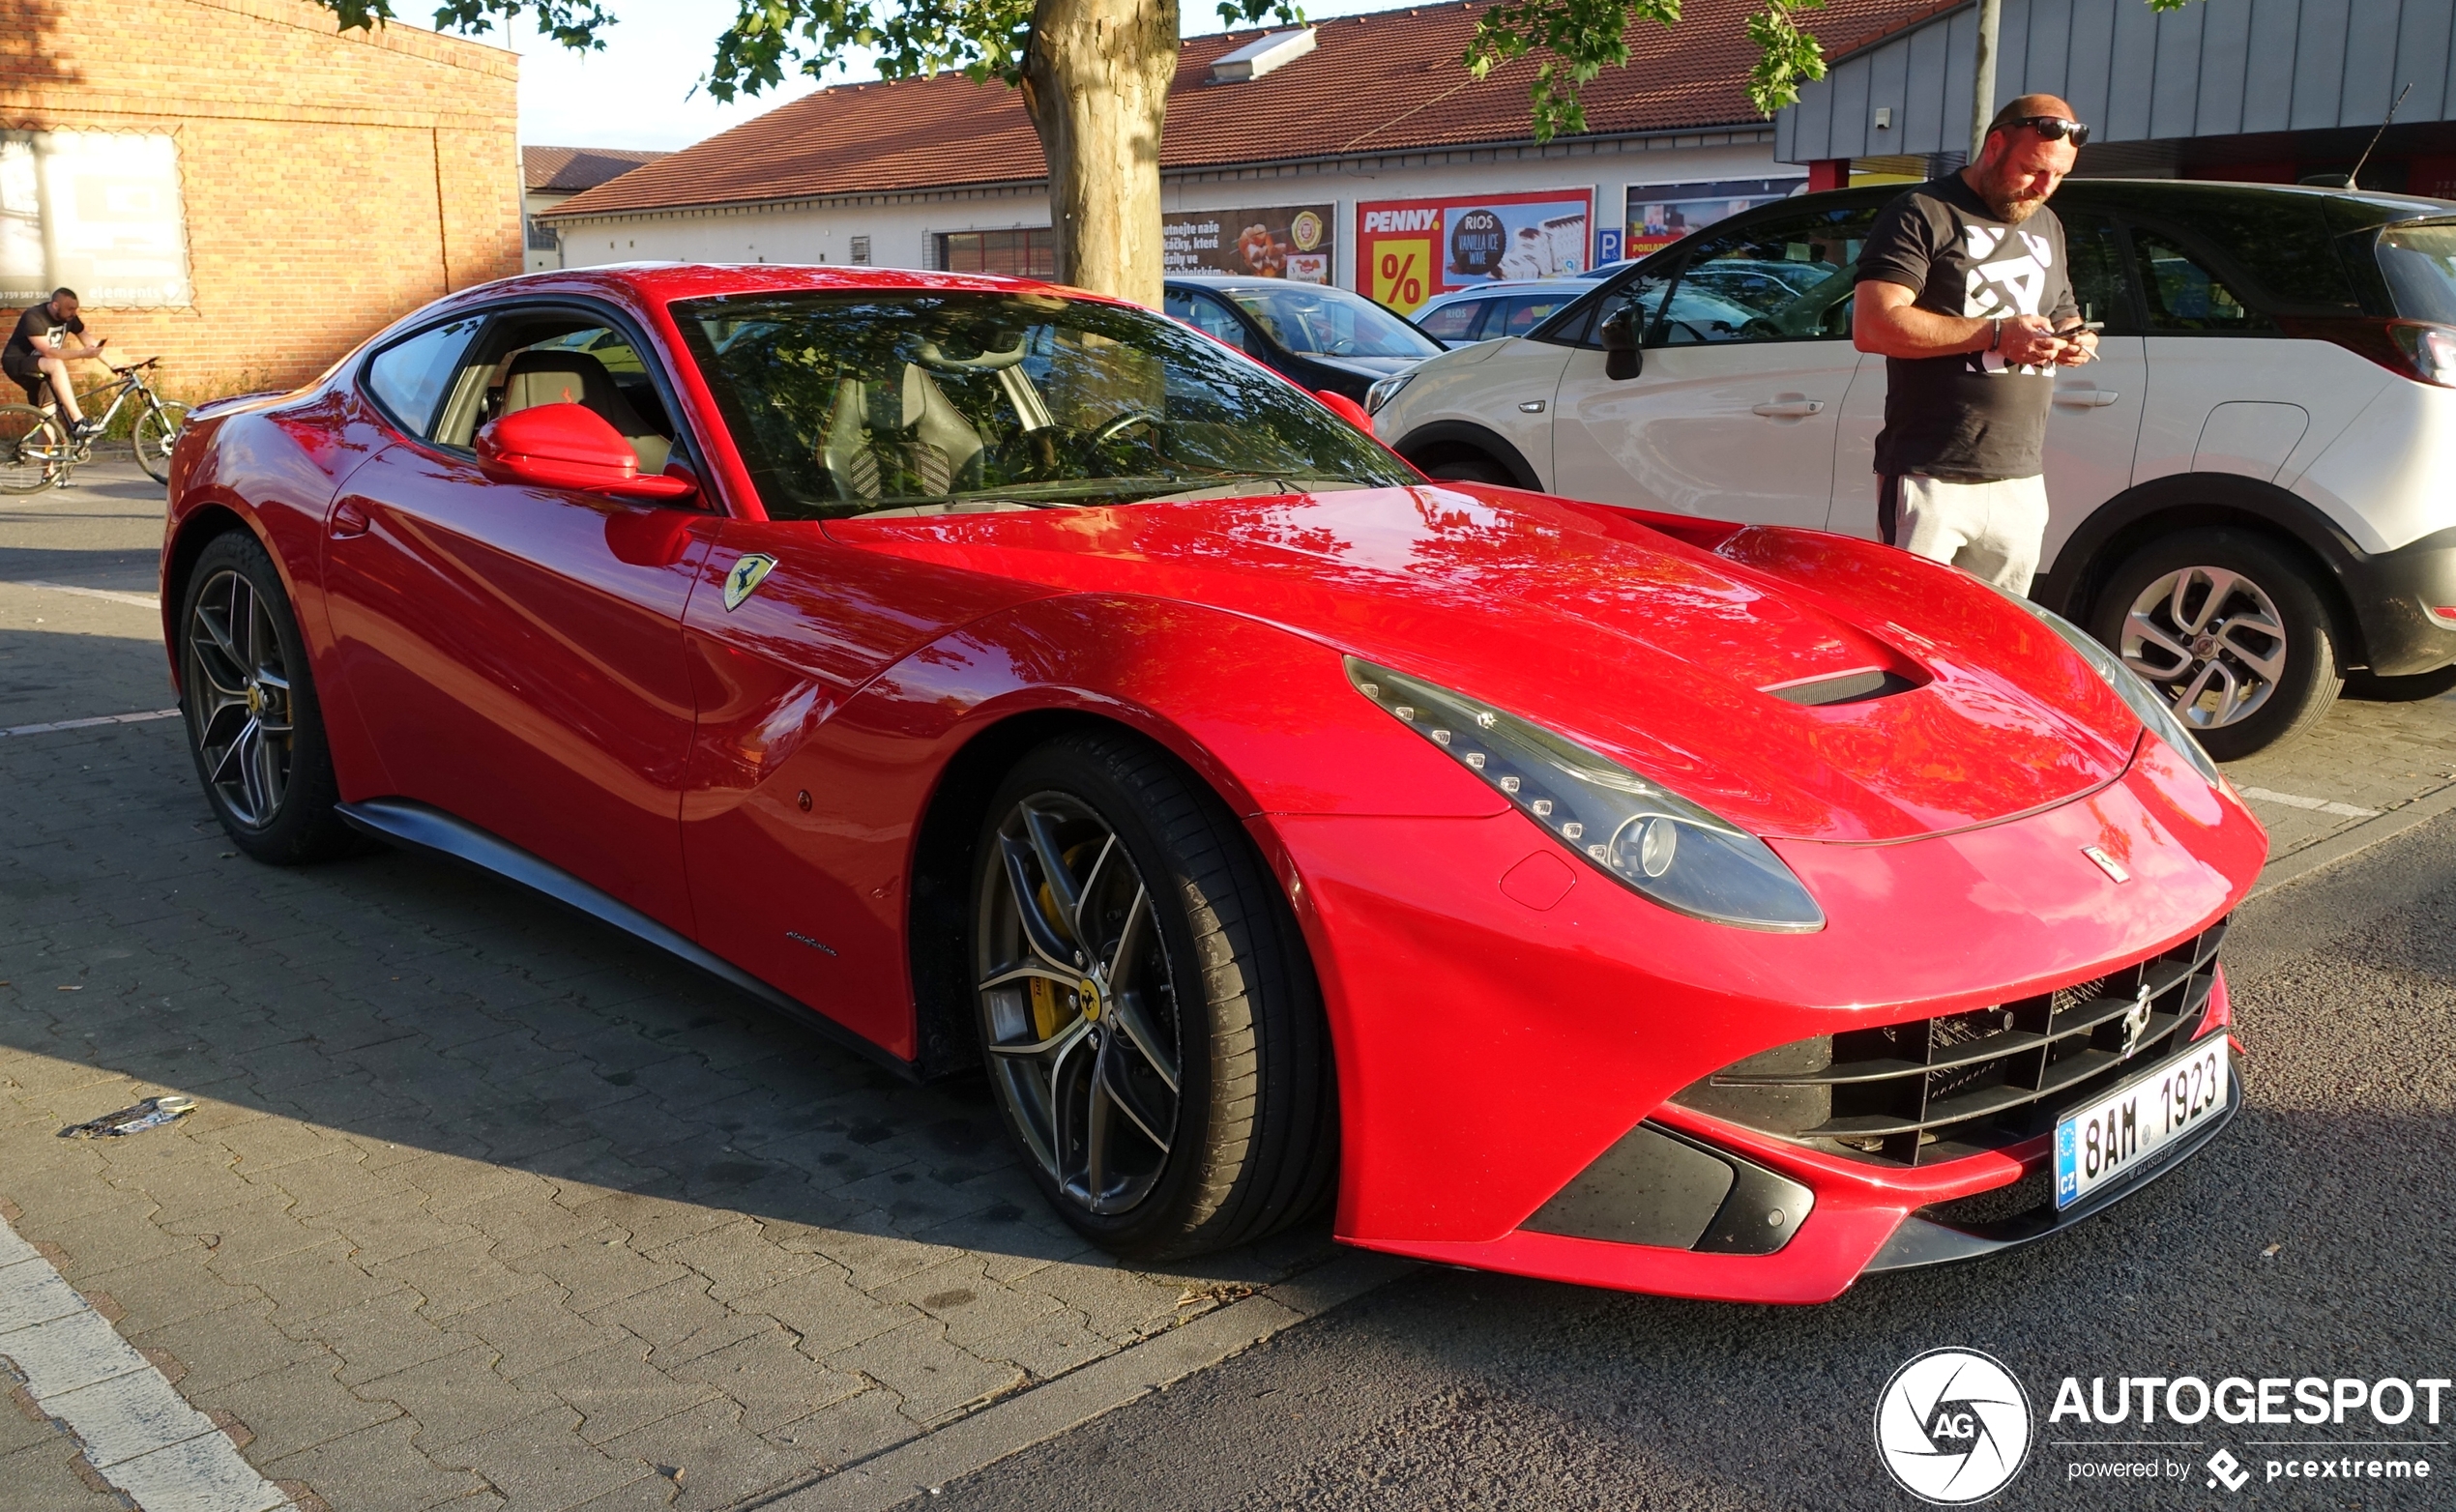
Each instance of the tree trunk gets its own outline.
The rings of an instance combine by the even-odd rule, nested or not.
[[[1162,295],[1159,154],[1167,99],[1179,53],[1178,0],[1038,0],[1021,91],[1048,164],[1058,280],[1158,307]]]

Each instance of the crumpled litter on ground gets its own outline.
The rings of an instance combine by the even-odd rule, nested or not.
[[[196,1105],[195,1098],[175,1094],[166,1094],[148,1098],[135,1105],[59,1130],[60,1138],[84,1138],[118,1137],[136,1133],[167,1123],[192,1111]]]

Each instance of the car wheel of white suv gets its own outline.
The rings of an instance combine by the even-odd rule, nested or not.
[[[2330,616],[2300,567],[2267,540],[2247,532],[2221,528],[2189,531],[2150,541],[2122,564],[2095,598],[2089,629],[2172,703],[2212,757],[2235,760],[2299,735],[2324,715],[2344,685]]]

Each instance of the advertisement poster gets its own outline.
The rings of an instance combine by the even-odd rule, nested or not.
[[[1620,255],[1625,258],[1641,257],[1698,229],[1744,210],[1804,190],[1805,178],[1630,186],[1626,191],[1625,236]]]
[[[1559,189],[1506,194],[1359,203],[1358,281],[1360,291],[1391,307],[1410,314],[1442,293],[1497,280],[1576,276],[1591,268],[1590,238],[1593,193],[1593,189]]]
[[[190,298],[177,153],[169,134],[0,131],[0,305],[16,305],[44,299],[55,285],[75,287],[86,304],[99,307],[183,306]]]
[[[1284,277],[1297,282],[1329,283],[1333,273],[1333,206],[1320,205],[1168,213],[1163,218],[1163,263],[1166,273],[1218,274]]]

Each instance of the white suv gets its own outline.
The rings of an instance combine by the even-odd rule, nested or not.
[[[2103,323],[2099,362],[2059,374],[2044,464],[2052,509],[2034,597],[2083,624],[2171,696],[2214,754],[2231,760],[2300,732],[2321,717],[2356,669],[2375,696],[2423,696],[2456,685],[2456,203],[2342,190],[2161,181],[2071,180],[2056,196],[2086,317]],[[1613,277],[1524,336],[1458,348],[1375,386],[1368,399],[1379,436],[1433,476],[1532,488],[1608,504],[1877,537],[1873,441],[1882,424],[1886,361],[1855,351],[1849,334],[1855,262],[1870,224],[1899,187],[1800,196],[1759,208],[1692,235]],[[1631,376],[1610,376],[1599,328],[1634,303],[1641,350],[1613,354]]]

